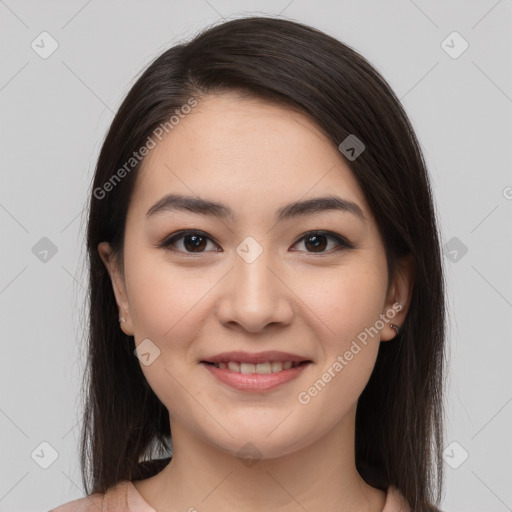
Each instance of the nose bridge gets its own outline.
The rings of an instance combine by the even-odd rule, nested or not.
[[[246,329],[254,332],[265,327],[269,323],[287,323],[291,317],[291,306],[287,297],[286,287],[276,275],[275,260],[270,251],[252,237],[247,237],[236,249],[233,271],[222,294],[221,303],[218,309],[220,320],[224,322],[236,322]]]
[[[251,244],[243,243],[237,249],[238,257],[235,264],[235,271],[238,284],[245,297],[252,297],[257,300],[260,295],[271,291],[275,286],[275,276],[269,269],[271,266],[271,255],[269,250],[264,250],[261,247],[261,252],[257,251],[256,247],[249,245]],[[244,252],[249,247],[249,251]]]

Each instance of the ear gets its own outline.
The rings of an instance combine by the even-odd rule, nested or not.
[[[113,288],[114,293],[118,307],[119,318],[123,320],[119,325],[121,329],[128,335],[133,335],[133,330],[132,319],[130,311],[124,276],[117,261],[108,242],[102,242],[98,244],[98,252],[109,273]]]
[[[381,332],[381,341],[388,341],[393,339],[397,334],[396,330],[389,325],[394,324],[402,327],[408,312],[414,283],[415,271],[415,265],[411,254],[399,259],[392,281],[389,286],[383,314],[388,318],[384,321],[385,325]]]

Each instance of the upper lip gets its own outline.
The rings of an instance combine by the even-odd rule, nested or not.
[[[280,362],[290,361],[298,363],[305,361],[311,361],[310,359],[294,354],[278,351],[267,351],[255,353],[240,351],[233,351],[221,353],[204,359],[200,362],[220,363],[221,362],[240,362],[257,364],[258,363],[282,361]]]

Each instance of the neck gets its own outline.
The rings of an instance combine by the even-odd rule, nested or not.
[[[372,487],[363,480],[356,469],[354,439],[355,405],[340,422],[319,440],[301,449],[279,458],[244,460],[227,453],[196,437],[179,424],[171,424],[173,443],[173,459],[161,473],[152,478],[134,483],[137,490],[148,503],[159,512],[190,511],[242,510],[250,512],[264,509],[288,512],[302,510],[313,511],[346,512],[357,510],[363,512],[381,512],[385,501],[385,492]]]

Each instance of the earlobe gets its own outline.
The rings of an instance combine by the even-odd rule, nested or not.
[[[396,334],[398,334],[400,329],[400,326],[396,324],[392,323],[389,324],[391,328],[395,330]]]
[[[128,335],[133,335],[129,305],[124,278],[115,258],[110,245],[108,242],[102,242],[98,244],[98,252],[109,274],[116,302],[118,306],[119,324],[124,333]]]
[[[399,260],[386,300],[385,309],[383,313],[387,317],[387,322],[381,333],[381,341],[388,341],[393,339],[399,334],[407,315],[414,284],[415,264],[411,254]]]
[[[402,318],[401,312],[403,311],[403,304],[399,301],[395,301],[391,308],[387,307],[384,312],[381,318],[384,318],[384,326],[381,332],[381,336],[380,341],[390,341],[394,339],[400,332],[402,326],[403,320],[399,320],[399,318]]]

